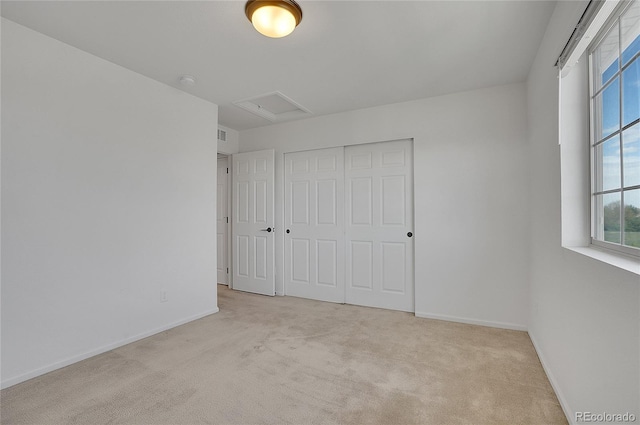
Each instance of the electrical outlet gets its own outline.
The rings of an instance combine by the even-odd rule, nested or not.
[[[160,293],[160,302],[167,302],[168,300],[168,295],[167,290],[161,290]]]

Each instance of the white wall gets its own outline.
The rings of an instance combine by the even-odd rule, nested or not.
[[[218,128],[222,130],[226,131],[226,141],[217,140],[217,148],[219,153],[227,154],[227,155],[239,152],[239,131],[232,129],[219,125]]]
[[[2,245],[0,241],[0,387],[1,389],[2,375],[2,328],[1,324],[2,310],[2,256],[1,247]],[[1,130],[0,132],[0,188],[1,188],[2,175],[1,171],[2,167],[1,168],[2,158],[1,153],[2,149],[1,144],[2,137],[1,136]],[[1,88],[2,86],[1,81],[2,57],[0,48],[0,99],[2,99]],[[0,47],[2,44],[2,26],[3,22],[0,18]],[[2,220],[1,215],[2,215],[0,206],[0,240],[1,238],[1,226]],[[3,102],[0,102],[0,118],[2,117],[1,104]],[[2,198],[0,189],[0,203],[1,205],[1,198]],[[0,2],[0,10],[2,6]],[[0,127],[1,129],[1,122]]]
[[[217,311],[215,220],[217,106],[154,81],[3,19],[2,24],[2,345],[2,386],[7,386],[133,340]],[[160,290],[167,290],[168,302],[160,303]]]
[[[276,291],[283,294],[283,193],[284,181],[283,154],[287,152],[409,138],[414,138],[415,190],[415,287],[417,315],[520,329],[526,329],[528,313],[529,206],[527,192],[526,102],[524,84],[510,85],[279,124],[240,132],[240,148],[242,152],[274,148],[276,152]]]
[[[561,247],[561,187],[560,148],[558,144],[558,87],[557,70],[553,65],[584,9],[585,2],[566,1],[558,3],[529,76],[527,87],[528,98],[530,147],[529,153],[531,174],[531,313],[529,332],[568,417],[574,420],[576,411],[619,413],[631,412],[640,415],[640,278],[636,275]]]

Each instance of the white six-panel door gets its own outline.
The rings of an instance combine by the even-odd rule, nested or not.
[[[307,298],[407,311],[414,311],[413,253],[413,178],[412,141],[406,140],[291,153],[285,154],[285,229],[290,232],[285,234],[285,294]]]
[[[227,193],[228,162],[227,158],[222,158],[217,160],[217,190],[216,194],[217,198],[217,282],[221,284],[228,284],[228,259],[227,242],[228,238]]]
[[[344,184],[343,147],[285,154],[285,287],[286,295],[343,303],[345,295],[344,283]]]
[[[233,206],[232,210],[233,258],[233,289],[267,295],[275,295],[274,254],[274,150],[233,154],[232,179]]]
[[[414,311],[413,252],[413,195],[412,142],[408,140],[345,147],[345,151],[346,271],[346,303],[406,311]]]

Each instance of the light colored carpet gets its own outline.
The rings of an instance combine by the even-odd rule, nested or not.
[[[266,297],[232,291],[220,286],[218,313],[75,364],[2,391],[2,424],[375,424],[565,424],[566,420],[526,333],[417,318],[407,313],[319,302],[289,297]]]

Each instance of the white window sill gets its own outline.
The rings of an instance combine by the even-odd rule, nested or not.
[[[587,247],[569,247],[565,246],[564,248],[600,261],[640,276],[640,260],[632,258],[627,256],[591,246]]]

